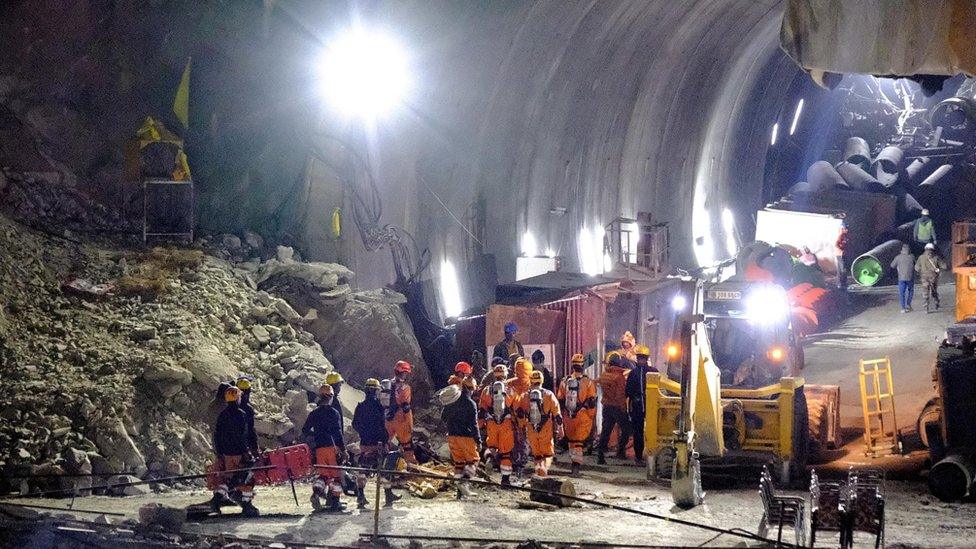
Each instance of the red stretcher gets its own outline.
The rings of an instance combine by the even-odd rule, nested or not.
[[[253,484],[258,485],[266,485],[279,484],[292,480],[296,480],[312,475],[314,470],[311,450],[307,444],[300,444],[265,451],[257,462],[250,466],[255,467],[272,467],[272,468],[253,471]],[[220,484],[220,470],[215,461],[207,465],[205,469],[208,489],[213,490]]]

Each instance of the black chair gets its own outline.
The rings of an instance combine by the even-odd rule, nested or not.
[[[797,545],[801,546],[805,545],[805,513],[806,501],[804,497],[781,494],[777,494],[774,488],[771,474],[765,465],[761,473],[759,494],[765,511],[759,524],[759,536],[766,538],[770,525],[776,525],[778,529],[777,544],[782,542],[782,533],[784,525],[790,525],[794,530]]]
[[[858,531],[876,535],[875,549],[883,547],[885,524],[885,479],[884,472],[878,469],[853,469],[849,470],[848,483],[850,490],[850,521],[851,525],[850,542],[853,543],[853,532]]]
[[[820,481],[815,471],[811,471],[810,489],[811,500],[810,515],[810,547],[815,547],[817,532],[838,532],[840,548],[849,547],[851,542],[849,514],[849,489],[846,483]]]

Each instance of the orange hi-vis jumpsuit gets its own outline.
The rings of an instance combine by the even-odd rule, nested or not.
[[[554,453],[554,435],[556,431],[562,424],[562,418],[558,401],[555,395],[550,391],[539,386],[535,386],[520,397],[516,407],[516,412],[521,431],[525,433],[534,462],[535,468],[534,477],[545,477],[548,473],[548,468]],[[537,390],[539,399],[533,398]]]
[[[595,382],[585,375],[575,374],[564,379],[559,386],[557,396],[563,410],[566,434],[569,444],[570,457],[573,463],[583,464],[583,448],[593,429],[597,402],[597,391]]]
[[[524,359],[516,361],[514,368],[514,376],[506,381],[506,388],[512,397],[514,405],[517,409],[517,405],[522,396],[527,393],[531,386],[530,377],[533,369],[530,361]],[[528,461],[528,450],[524,432],[516,417],[515,424],[515,442],[512,454],[512,461],[516,471],[521,474],[521,470]]]
[[[512,452],[515,448],[516,434],[515,413],[514,409],[517,398],[508,389],[506,382],[502,381],[496,381],[487,383],[482,392],[479,401],[479,415],[480,427],[486,435],[485,443],[491,452],[503,476],[512,474]]]
[[[391,439],[395,438],[402,449],[404,460],[410,463],[417,463],[412,444],[413,418],[411,403],[413,398],[410,385],[403,381],[393,380],[391,406],[387,409],[386,422],[386,429]]]

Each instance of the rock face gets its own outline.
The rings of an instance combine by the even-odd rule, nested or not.
[[[391,377],[394,364],[399,360],[406,360],[413,365],[412,383],[416,402],[425,402],[431,392],[431,380],[410,322],[402,307],[406,299],[400,294],[386,289],[353,293],[333,302],[320,302],[318,307],[318,318],[310,323],[308,329],[329,355],[345,378],[353,384],[360,386],[370,377],[381,379]]]
[[[194,352],[184,364],[184,368],[191,374],[192,379],[208,390],[215,390],[221,381],[235,379],[239,371],[229,359],[221,353],[215,345],[209,344],[204,344],[196,348]]]

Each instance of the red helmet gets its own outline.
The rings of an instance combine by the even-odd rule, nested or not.
[[[461,361],[457,363],[454,370],[456,374],[468,375],[472,375],[472,367],[469,363]]]
[[[394,368],[394,373],[411,373],[412,367],[410,363],[401,360],[397,362]]]

